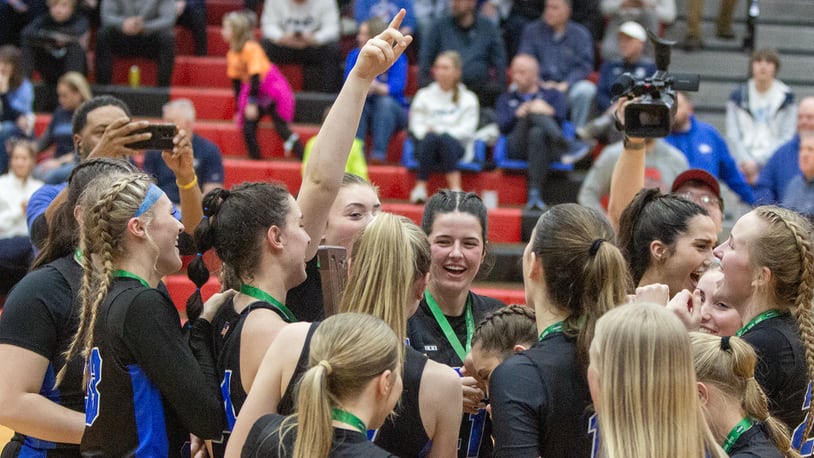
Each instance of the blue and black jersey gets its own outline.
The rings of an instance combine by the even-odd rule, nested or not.
[[[65,363],[64,355],[77,329],[79,306],[77,299],[82,272],[81,266],[70,256],[66,256],[29,273],[16,285],[7,298],[0,321],[0,343],[19,347],[36,353],[49,361],[40,394],[54,402],[70,409],[80,412],[84,412],[84,395],[82,385],[83,361],[80,355],[71,360],[61,386],[54,388],[55,376]],[[24,456],[50,458],[79,456],[79,445],[55,443],[16,433],[4,450],[2,456]]]
[[[422,298],[416,311],[408,321],[407,331],[411,346],[416,350],[427,355],[430,359],[454,368],[463,366],[463,362],[458,356],[431,312],[425,298]],[[460,430],[458,456],[462,458],[473,457],[492,457],[491,422],[485,410],[481,410],[478,414],[463,414]],[[488,313],[505,306],[504,302],[485,296],[481,296],[470,292],[469,297],[471,301],[474,321],[475,325],[481,322]],[[454,317],[447,316],[447,320],[464,348],[466,347],[466,339],[467,333],[465,315]]]
[[[782,458],[786,455],[780,452],[773,442],[771,441],[765,428],[764,424],[758,422],[738,437],[730,451],[730,458]]]
[[[180,318],[169,296],[161,291],[143,286],[137,279],[116,278],[97,312],[92,348],[88,357],[88,373],[86,408],[86,428],[81,445],[82,455],[101,456],[181,456],[191,433],[203,439],[219,438],[223,422],[223,411],[218,390],[218,381],[211,352],[211,325],[201,318],[193,324],[188,341],[180,326]]]
[[[591,401],[585,370],[578,360],[576,339],[559,332],[548,335],[526,352],[512,356],[495,368],[491,375],[489,389],[495,440],[494,457],[591,457],[596,431],[595,416],[592,416]]]
[[[235,310],[233,299],[229,299],[219,310],[213,320],[212,327],[212,337],[217,372],[220,378],[220,388],[226,419],[224,424],[222,437],[212,442],[213,452],[216,457],[224,456],[228,438],[235,424],[237,415],[246,399],[247,394],[243,387],[240,362],[241,337],[242,329],[250,312],[257,309],[269,309],[280,315],[283,320],[287,319],[277,308],[264,301],[257,301],[249,304],[239,313]]]

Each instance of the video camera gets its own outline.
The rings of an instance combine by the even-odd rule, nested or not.
[[[676,110],[676,96],[675,91],[698,91],[700,76],[696,74],[667,73],[670,62],[671,48],[676,42],[663,40],[648,30],[648,35],[655,48],[657,70],[651,77],[637,79],[629,73],[625,73],[619,76],[610,89],[614,97],[642,97],[639,101],[626,105],[624,113],[624,131],[628,136],[649,138],[658,137],[664,137],[670,134],[673,120]]]

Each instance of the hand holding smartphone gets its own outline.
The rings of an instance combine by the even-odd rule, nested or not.
[[[151,124],[145,128],[134,131],[130,134],[150,133],[152,135],[150,139],[132,143],[125,145],[126,147],[137,150],[172,150],[174,146],[173,139],[178,131],[177,127],[173,124],[157,123],[159,124]]]

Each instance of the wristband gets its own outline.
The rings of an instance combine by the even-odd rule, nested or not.
[[[194,175],[194,178],[188,183],[184,185],[181,185],[176,179],[176,184],[179,190],[187,190],[191,189],[197,185],[198,183],[197,175]]]
[[[628,136],[624,137],[623,145],[625,149],[637,150],[641,150],[646,148],[646,144],[644,141],[636,142],[632,142]]]

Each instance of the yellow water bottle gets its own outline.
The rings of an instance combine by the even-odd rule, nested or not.
[[[129,72],[129,85],[134,88],[139,87],[140,85],[140,69],[138,65],[131,65]]]

